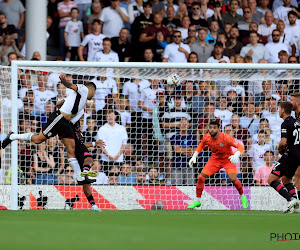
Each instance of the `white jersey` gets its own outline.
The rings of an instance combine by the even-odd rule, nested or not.
[[[98,62],[119,62],[119,58],[117,53],[111,50],[108,54],[104,54],[102,49],[102,51],[99,51],[94,54],[94,56],[93,61]]]
[[[78,89],[77,91],[72,90],[72,92],[65,98],[65,102],[59,110],[67,114],[73,115],[77,115],[71,120],[72,123],[76,123],[84,113],[84,110],[86,103],[89,90],[88,89],[85,85],[81,84],[77,84],[75,85],[79,88]]]
[[[81,33],[83,33],[83,26],[82,21],[79,21],[75,22],[71,20],[69,21],[68,21],[65,28],[65,32],[69,34],[67,36],[68,42],[70,47],[79,47],[81,40]]]
[[[37,89],[33,91],[34,95],[34,105],[36,110],[42,112],[40,113],[44,113],[45,111],[45,103],[49,101],[52,98],[56,96],[56,95],[53,91],[49,90],[41,91]]]
[[[252,144],[249,153],[249,157],[252,157],[253,164],[254,170],[257,170],[259,166],[263,165],[265,163],[264,160],[264,153],[267,151],[272,151],[272,145],[268,143],[263,144],[265,145],[260,145],[256,143],[257,144]]]
[[[87,34],[81,43],[81,46],[85,46],[88,45],[88,56],[87,61],[92,61],[96,52],[99,51],[101,51],[103,48],[103,40],[106,36],[102,34],[96,35],[92,34]]]

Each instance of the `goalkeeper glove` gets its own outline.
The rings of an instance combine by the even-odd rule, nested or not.
[[[233,164],[237,164],[239,160],[240,154],[241,154],[240,151],[236,151],[238,152],[235,152],[235,154],[228,157],[229,160],[230,158],[230,160]]]
[[[196,151],[195,151],[192,157],[189,162],[189,166],[192,167],[193,167],[193,164],[197,162],[197,158],[199,153]]]

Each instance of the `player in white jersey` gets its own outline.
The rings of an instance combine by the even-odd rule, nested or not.
[[[70,94],[64,100],[60,101],[57,105],[58,106],[62,105],[60,109],[53,112],[49,117],[47,123],[43,127],[39,134],[30,133],[18,134],[14,134],[14,132],[10,132],[7,137],[3,140],[2,145],[3,149],[14,140],[24,140],[35,143],[35,144],[39,144],[54,136],[59,135],[67,150],[67,154],[69,163],[72,168],[77,176],[77,181],[82,181],[86,178],[81,177],[81,170],[77,159],[75,155],[75,135],[74,131],[72,127],[80,118],[83,114],[85,105],[87,100],[91,100],[95,93],[96,87],[94,83],[90,82],[84,85],[80,84],[74,84],[69,80],[67,79],[66,75],[62,73],[60,77],[61,82],[68,88],[72,90]]]

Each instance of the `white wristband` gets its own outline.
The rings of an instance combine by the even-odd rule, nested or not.
[[[92,142],[92,146],[95,147],[96,145],[96,143],[94,142]]]

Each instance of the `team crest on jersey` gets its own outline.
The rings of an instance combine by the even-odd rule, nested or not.
[[[221,142],[219,145],[222,147],[225,145]]]

